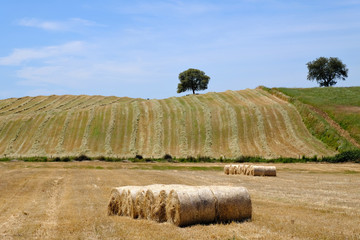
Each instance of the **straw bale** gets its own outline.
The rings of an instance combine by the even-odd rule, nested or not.
[[[167,199],[166,208],[166,213],[168,221],[178,226],[184,226],[199,223],[209,223],[215,221],[215,200],[214,196],[209,187],[178,187],[177,189],[171,190]]]
[[[216,214],[216,221],[220,222],[239,221],[249,219],[251,219],[252,215],[252,206],[250,196],[246,188],[244,187],[239,187],[217,186],[210,186],[210,188],[213,193],[216,200],[215,210]]]
[[[243,170],[243,174],[246,175],[248,175],[248,172],[250,165],[246,165],[245,163]]]
[[[131,186],[133,187],[128,187],[125,191],[126,195],[124,196],[125,204],[122,205],[125,205],[124,215],[127,216],[133,217],[137,217],[137,213],[135,205],[136,197],[139,191],[143,190],[143,187],[141,186]]]
[[[248,169],[247,167],[246,175],[252,175],[253,168],[254,166],[253,165],[249,165]]]
[[[274,166],[253,166],[252,170],[251,171],[251,175],[256,176],[276,176],[276,167]]]
[[[244,174],[244,164],[240,164],[239,166],[238,164],[238,171],[239,173],[237,174]]]
[[[229,174],[234,175],[235,173],[235,169],[236,165],[230,165],[229,172]]]
[[[225,165],[224,168],[224,173],[228,175],[229,175],[229,173],[230,165]]]
[[[121,188],[115,188],[111,190],[110,200],[108,206],[108,215],[118,215],[121,205],[119,204],[120,200],[120,196],[123,189]]]
[[[145,199],[145,195],[147,190],[145,189],[140,189],[136,194],[136,196],[134,204],[134,211],[129,214],[132,214],[130,217],[142,219],[146,217],[144,206]]]
[[[167,221],[166,210],[166,203],[167,197],[169,193],[172,190],[168,189],[164,189],[156,193],[155,201],[151,207],[150,218],[151,219],[158,222],[165,222]]]

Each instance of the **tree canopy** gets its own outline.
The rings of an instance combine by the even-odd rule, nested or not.
[[[348,75],[348,70],[345,64],[342,63],[342,61],[335,57],[326,58],[324,57],[320,57],[315,60],[307,63],[308,71],[307,79],[311,81],[316,80],[320,85],[320,87],[324,86],[326,87],[335,85],[337,83],[336,79],[346,80],[345,79]]]
[[[195,91],[203,90],[207,89],[208,84],[210,79],[210,77],[206,75],[203,71],[197,69],[193,69],[191,68],[187,70],[180,73],[179,76],[180,83],[178,85],[177,93],[179,93],[184,92],[188,90],[192,90],[195,95]]]

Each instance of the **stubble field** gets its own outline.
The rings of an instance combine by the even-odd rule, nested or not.
[[[220,170],[223,164],[133,163],[81,162],[53,163],[1,162],[0,167],[0,239],[360,239],[360,164],[275,164],[278,170],[278,177],[257,177],[238,175],[226,175]],[[126,185],[146,185],[155,183],[170,184],[245,186],[251,195],[253,209],[252,221],[239,223],[198,225],[182,228],[166,223],[159,223],[143,220],[135,220],[127,217],[107,216],[107,206],[111,188]]]

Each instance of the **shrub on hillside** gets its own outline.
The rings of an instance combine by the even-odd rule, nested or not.
[[[135,156],[135,159],[142,160],[143,158],[143,156],[138,154]]]
[[[165,154],[163,157],[164,160],[172,160],[172,156],[169,154]]]
[[[349,151],[343,152],[338,154],[333,157],[331,157],[323,158],[323,162],[325,159],[325,161],[334,163],[347,162],[353,162],[360,163],[360,150],[351,150],[353,151]]]
[[[91,158],[90,158],[84,154],[82,154],[74,159],[76,160],[74,161],[78,161],[91,160]]]

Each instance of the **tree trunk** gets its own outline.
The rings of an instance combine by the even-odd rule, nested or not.
[[[195,90],[193,88],[192,91],[193,89],[193,94],[195,94]]]

